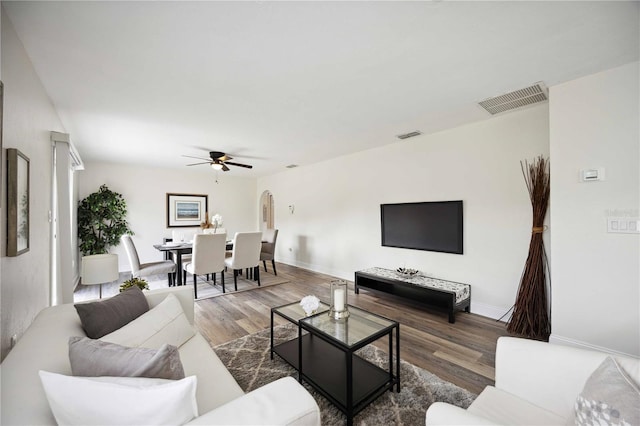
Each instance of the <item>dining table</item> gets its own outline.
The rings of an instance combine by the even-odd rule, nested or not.
[[[193,242],[175,242],[170,238],[165,238],[162,244],[157,244],[153,245],[154,248],[168,255],[170,252],[173,256],[176,263],[176,268],[180,268],[182,264],[182,256],[186,254],[191,254],[193,249]],[[182,274],[181,271],[176,271],[176,286],[183,286]],[[233,241],[230,240],[226,242],[226,250],[233,250]]]

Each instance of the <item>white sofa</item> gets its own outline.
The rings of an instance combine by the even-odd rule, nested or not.
[[[290,377],[278,380],[246,394],[241,389],[204,338],[198,332],[178,349],[186,376],[197,376],[196,398],[199,416],[188,424],[269,424],[292,425],[320,425],[319,409],[313,397],[294,379]],[[72,336],[85,336],[78,314],[72,303],[43,309],[0,366],[1,382],[1,425],[56,425],[38,374],[39,369],[71,376],[68,349],[68,339]],[[145,292],[150,308],[157,306],[171,292],[178,298],[188,320],[193,325],[194,313],[193,292],[190,286]]]
[[[487,386],[467,410],[449,404],[438,402],[431,405],[426,412],[426,425],[487,425],[491,424],[514,425],[560,425],[573,424],[574,405],[587,380],[609,354],[600,352],[512,337],[500,337],[497,342],[495,368],[495,386]],[[637,384],[640,380],[640,359],[614,356],[616,361]]]

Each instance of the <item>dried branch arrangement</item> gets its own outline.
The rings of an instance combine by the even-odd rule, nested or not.
[[[543,240],[544,220],[548,206],[550,190],[549,160],[539,156],[530,165],[526,160],[520,163],[530,197],[533,211],[533,224],[528,256],[526,260],[512,316],[506,329],[511,333],[534,339],[548,341],[551,330],[550,317],[548,311],[546,285],[546,272],[549,267]]]

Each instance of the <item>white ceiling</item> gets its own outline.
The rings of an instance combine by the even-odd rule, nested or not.
[[[418,129],[426,134],[489,117],[476,102],[541,81],[550,86],[639,59],[639,2],[293,2],[21,2],[3,1],[3,5],[75,145],[85,161],[127,162],[165,167],[183,167],[191,161],[180,155],[207,156],[208,149],[234,153],[236,161],[255,165],[252,171],[232,167],[231,176],[260,176],[284,170],[287,164],[304,165],[379,146],[399,142],[394,136]]]

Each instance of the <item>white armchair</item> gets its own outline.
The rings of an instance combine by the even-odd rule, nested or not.
[[[530,340],[510,337],[500,337],[498,341],[496,351],[496,373],[495,386],[487,386],[467,410],[446,403],[436,402],[429,407],[426,414],[426,425],[486,425],[493,424],[516,425],[558,425],[573,424],[574,405],[587,380],[609,354],[594,351]],[[640,360],[634,358],[614,356],[615,360],[636,383],[640,380]]]

